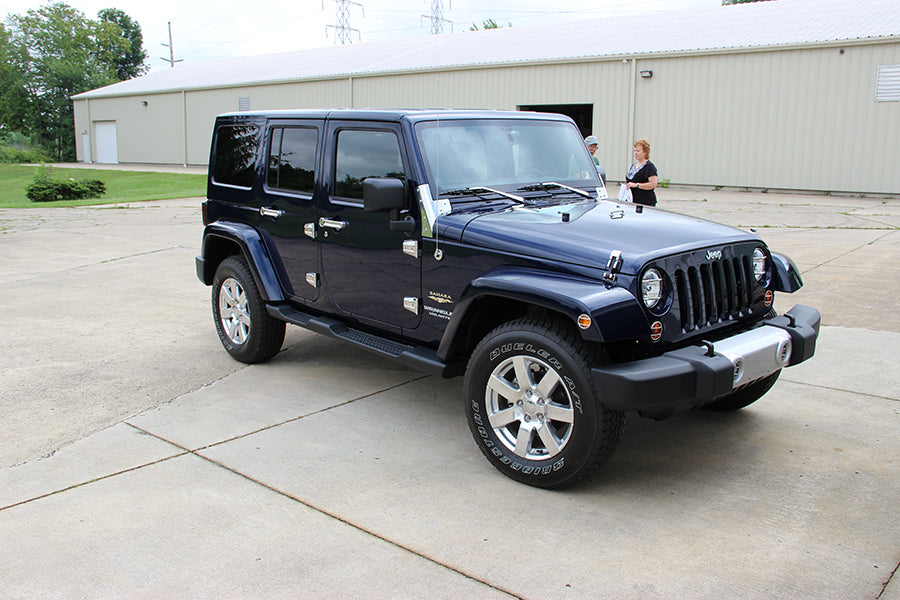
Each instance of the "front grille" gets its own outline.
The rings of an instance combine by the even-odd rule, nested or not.
[[[753,309],[753,285],[755,281],[752,271],[752,263],[749,254],[677,268],[674,273],[674,282],[683,333],[689,333],[695,330],[744,317]]]

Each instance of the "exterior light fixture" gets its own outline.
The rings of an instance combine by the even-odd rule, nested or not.
[[[640,73],[641,78],[647,79],[652,78],[653,74],[653,70],[641,70]]]

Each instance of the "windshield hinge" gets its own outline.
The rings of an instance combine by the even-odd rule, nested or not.
[[[602,276],[606,281],[615,282],[617,278],[616,274],[621,267],[622,263],[622,252],[618,250],[614,250],[610,254],[606,268],[607,272]]]

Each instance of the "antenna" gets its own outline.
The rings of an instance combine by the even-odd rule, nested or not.
[[[172,40],[172,35],[171,20],[168,23],[168,32],[169,44],[161,44],[161,45],[169,48],[169,52],[170,54],[169,58],[160,57],[162,58],[160,59],[170,64],[170,68],[174,67],[176,62],[182,62],[184,59],[174,59],[174,52]]]
[[[358,29],[350,27],[349,20],[349,4],[360,6],[364,16],[364,9],[363,5],[352,0],[334,0],[336,5],[336,17],[337,25],[326,25],[326,36],[328,27],[336,29],[335,45],[340,44],[352,44],[352,33],[356,32],[358,41],[361,41],[360,33]]]
[[[443,18],[443,0],[431,0],[431,15],[422,15],[422,17],[431,20],[431,34],[435,35],[443,33],[443,23],[449,23],[450,25],[451,33],[453,30],[452,25],[452,21]],[[450,8],[452,8],[452,4],[450,4]]]

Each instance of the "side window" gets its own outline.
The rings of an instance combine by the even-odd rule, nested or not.
[[[215,163],[213,177],[215,183],[251,188],[253,184],[259,138],[259,128],[255,125],[228,125],[218,127],[214,157]]]
[[[370,177],[394,177],[405,181],[405,176],[398,139],[395,133],[388,131],[354,130],[341,130],[338,134],[335,167],[334,196],[362,201],[363,197],[363,180]]]
[[[268,187],[312,194],[314,189],[316,149],[318,133],[316,128],[280,127],[272,130],[268,164],[267,183]]]

